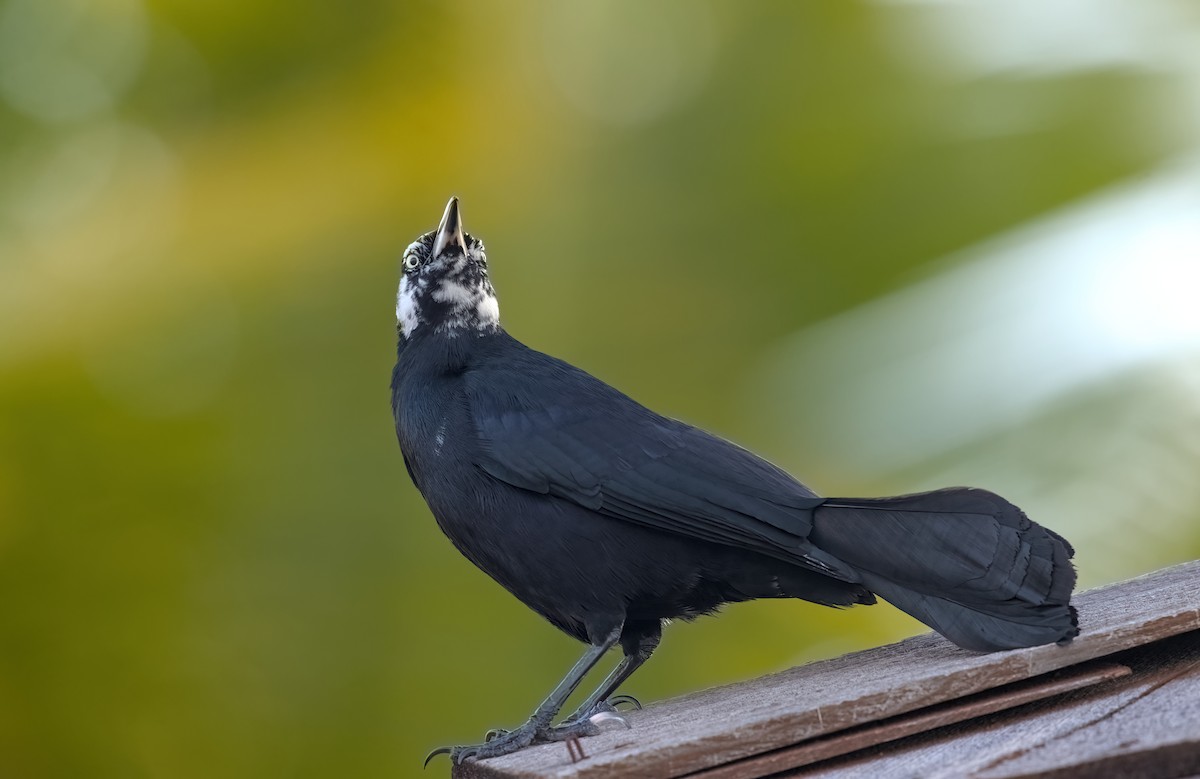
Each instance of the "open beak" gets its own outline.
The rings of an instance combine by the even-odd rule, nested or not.
[[[466,246],[457,197],[451,197],[445,211],[435,237],[432,253],[432,257],[437,258],[450,247],[457,247],[459,251],[465,255],[466,251]]]

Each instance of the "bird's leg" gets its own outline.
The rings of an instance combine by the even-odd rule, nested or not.
[[[536,740],[548,740],[550,724],[571,694],[576,690],[582,680],[608,650],[616,644],[622,632],[619,624],[587,649],[584,654],[532,714],[528,721],[515,730],[498,734],[484,744],[465,746],[443,747],[433,751],[426,757],[425,764],[438,754],[448,754],[456,765],[468,760],[485,759],[511,753],[531,744]]]
[[[622,641],[626,652],[621,662],[589,697],[579,707],[573,714],[566,718],[561,726],[552,729],[544,735],[551,740],[561,740],[579,735],[593,735],[599,731],[598,723],[592,720],[599,714],[616,712],[613,693],[637,670],[648,660],[661,641],[661,626],[658,622],[632,637],[631,641],[625,636]],[[641,705],[631,696],[616,696],[632,701],[637,709]],[[625,722],[614,714],[615,719]]]
[[[573,714],[566,718],[565,723],[575,722],[585,718],[585,715],[590,715],[602,710],[610,710],[603,705],[608,703],[609,698],[645,661],[648,657],[638,654],[630,656],[625,656],[620,663],[604,681],[577,709]]]

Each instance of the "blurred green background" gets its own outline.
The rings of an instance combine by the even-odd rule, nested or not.
[[[506,326],[520,339],[584,367],[654,408],[714,430],[774,459],[826,494],[887,494],[963,482],[996,489],[1075,541],[1082,585],[1095,586],[1200,555],[1200,135],[1200,6],[1166,0],[962,2],[334,3],[311,0],[6,0],[0,3],[0,777],[388,777],[416,775],[426,750],[521,721],[580,651],[457,556],[404,475],[388,409],[399,251],[436,222],[449,195],[462,197],[467,229],[486,240]],[[888,606],[837,612],[788,601],[732,606],[721,619],[671,626],[660,652],[627,689],[648,701],[888,641],[923,629]]]

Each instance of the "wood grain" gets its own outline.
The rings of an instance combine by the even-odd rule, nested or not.
[[[1200,560],[1080,594],[1075,601],[1080,614],[1081,635],[1067,646],[1052,645],[983,655],[959,649],[935,634],[917,636],[901,642],[795,668],[780,673],[664,701],[627,716],[633,729],[607,732],[582,741],[587,758],[573,765],[563,744],[538,745],[507,756],[456,767],[452,775],[466,779],[481,777],[678,777],[797,744],[810,739],[970,695],[1200,628]]]
[[[1192,776],[1200,772],[1200,632],[1195,631],[1119,655],[1134,672],[1116,681],[1010,711],[929,732],[881,750],[875,750],[800,771],[792,776],[814,779],[856,779],[863,776],[884,779],[903,777],[971,777],[975,779],[1023,779],[1027,777],[1084,776],[1155,777]]]
[[[1132,671],[1128,666],[1093,660],[1087,663],[959,699],[807,741],[796,745],[688,775],[688,779],[753,779],[812,764],[950,725],[970,720],[1130,675]]]

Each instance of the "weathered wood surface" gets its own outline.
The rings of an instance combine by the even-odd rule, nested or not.
[[[1057,698],[930,732],[898,743],[875,755],[873,750],[791,774],[796,777],[832,779],[923,777],[970,777],[974,779],[1023,779],[1027,777],[1171,777],[1200,775],[1200,632],[1195,631],[1118,655],[1134,670],[1131,675]]]
[[[790,746],[820,736],[966,696],[1200,628],[1200,560],[1083,593],[1075,601],[1080,613],[1081,635],[1067,646],[1047,646],[982,655],[959,649],[935,634],[925,634],[894,644],[787,670],[781,673],[668,700],[626,715],[633,729],[610,731],[582,741],[587,757],[573,765],[563,744],[539,745],[511,755],[456,767],[454,775],[463,779],[482,777],[678,777]]]
[[[810,740],[788,747],[688,775],[688,779],[754,779],[813,764],[950,725],[963,722],[1130,675],[1133,671],[1125,665],[1097,660],[912,712]]]

